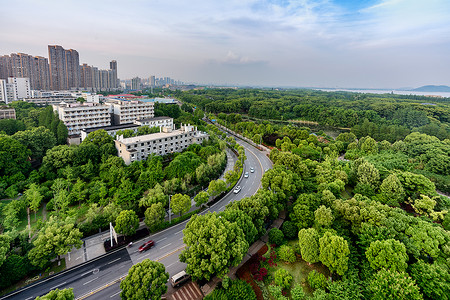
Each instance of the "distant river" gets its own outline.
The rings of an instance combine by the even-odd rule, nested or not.
[[[431,95],[436,96],[449,97],[450,99],[450,93],[448,92],[426,92],[412,91],[390,90],[369,90],[347,89],[316,89],[318,90],[330,92],[337,91],[342,91],[359,93],[363,93],[384,94],[389,94],[391,93],[403,95],[413,95],[426,96]]]

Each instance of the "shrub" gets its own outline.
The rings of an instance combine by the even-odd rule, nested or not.
[[[291,290],[291,296],[292,300],[301,300],[305,298],[306,296],[303,290],[303,287],[299,284],[295,284],[293,288]]]
[[[320,273],[315,270],[312,270],[308,275],[308,282],[311,288],[314,289],[323,289],[326,287],[327,281],[325,277],[322,273]]]
[[[269,232],[268,237],[269,235],[269,243],[273,244],[280,245],[282,244],[284,239],[284,235],[282,231],[276,228],[272,228]]]
[[[291,221],[285,221],[282,226],[282,231],[286,239],[287,239],[291,240],[296,238],[298,234],[298,229],[296,225]]]
[[[292,247],[286,245],[282,245],[279,250],[279,258],[282,260],[287,263],[292,263],[296,261],[296,258],[295,253]]]
[[[275,279],[274,277],[275,284],[279,286],[284,289],[289,289],[293,280],[293,278],[291,274],[286,270],[281,268],[282,269],[278,269],[275,273]]]

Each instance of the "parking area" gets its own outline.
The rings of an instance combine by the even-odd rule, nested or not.
[[[179,300],[192,300],[203,299],[203,295],[200,289],[197,284],[197,283],[191,281],[179,288],[176,292],[171,295],[168,299]]]

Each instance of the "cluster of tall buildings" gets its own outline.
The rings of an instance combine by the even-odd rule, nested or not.
[[[153,75],[148,78],[145,78],[135,77],[130,80],[125,80],[121,82],[121,88],[125,90],[141,90],[142,88],[151,87],[166,87],[176,85],[181,85],[184,83],[183,82],[173,79],[169,77],[164,77],[158,78]]]
[[[110,69],[106,70],[100,70],[96,67],[85,64],[80,65],[79,60],[79,53],[73,49],[65,49],[61,46],[57,45],[49,45],[48,50],[49,58],[38,56],[34,56],[22,53],[13,53],[9,55],[0,56],[0,79],[6,80],[9,78],[29,78],[30,90],[76,90],[80,89],[92,91],[108,91],[117,89],[120,85],[117,76],[117,62],[114,60],[110,62]]]

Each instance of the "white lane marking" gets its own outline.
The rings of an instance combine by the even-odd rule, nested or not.
[[[24,300],[28,300],[36,298],[32,296],[32,297],[27,298]]]
[[[84,285],[88,284],[94,281],[100,277],[97,277],[93,279],[82,284]]]
[[[180,237],[182,238],[179,238],[179,240],[183,240],[184,237]]]
[[[179,261],[175,261],[177,262],[174,262],[166,266],[166,268],[168,268],[177,263],[179,263]]]
[[[224,206],[222,206],[218,209],[221,210],[222,210],[226,207]]]
[[[158,244],[160,242],[167,239],[167,237],[163,238],[157,241]]]
[[[109,262],[107,263],[109,264],[113,263],[121,259],[122,258],[118,258]]]
[[[67,283],[65,282],[62,283],[51,288],[50,291],[65,284]]]
[[[82,277],[88,274],[93,273],[94,270],[93,270],[86,272],[80,275],[80,277]]]
[[[112,298],[117,295],[121,293],[123,291],[120,291],[110,296],[110,298]]]
[[[173,243],[170,243],[162,247],[159,248],[161,249],[165,248],[171,245]]]
[[[178,234],[182,232],[182,230],[179,231],[174,234],[174,235]]]

